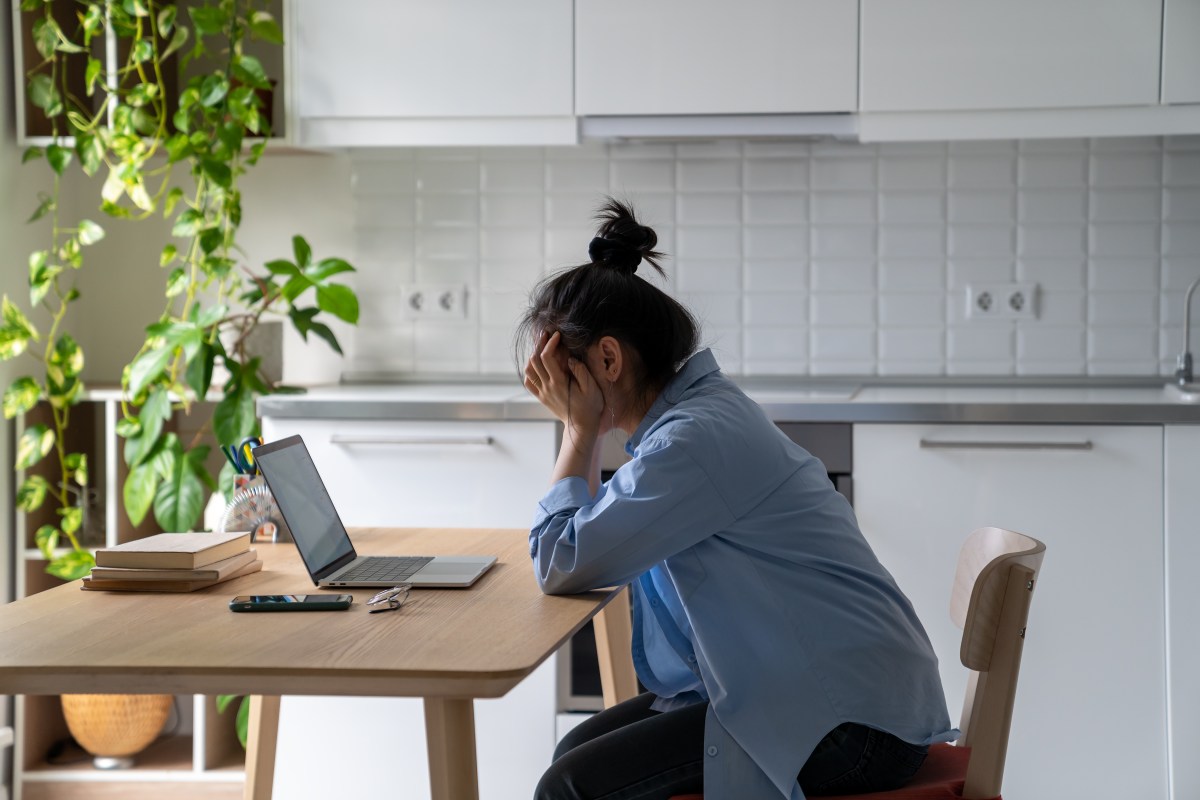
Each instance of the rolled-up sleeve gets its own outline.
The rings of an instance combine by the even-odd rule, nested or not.
[[[634,460],[622,466],[593,498],[584,479],[570,476],[554,484],[540,501],[530,533],[530,551],[539,585],[548,594],[572,593],[628,583],[650,567],[729,526],[734,519],[722,495],[705,470],[681,444],[666,439],[644,443]]]

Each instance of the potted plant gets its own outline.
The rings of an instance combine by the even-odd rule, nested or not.
[[[53,126],[52,144],[26,152],[26,160],[44,159],[55,173],[54,193],[41,199],[32,219],[52,218],[52,245],[29,257],[30,305],[49,316],[49,326],[39,326],[9,298],[3,298],[0,359],[31,353],[42,363],[41,375],[18,377],[3,395],[6,417],[28,412],[46,399],[54,424],[29,424],[18,441],[18,469],[30,468],[55,451],[58,463],[58,484],[31,474],[18,489],[20,508],[31,512],[53,495],[58,504],[58,525],[43,525],[36,535],[53,575],[69,580],[85,574],[95,562],[77,537],[82,515],[70,501],[69,484],[88,485],[86,456],[64,449],[70,409],[82,397],[83,350],[62,328],[68,306],[80,297],[68,280],[82,265],[83,249],[105,235],[101,227],[88,219],[69,225],[58,220],[58,181],[74,159],[89,177],[107,171],[98,205],[113,218],[142,219],[161,214],[172,223],[173,242],[164,243],[158,264],[164,271],[164,304],[122,375],[123,402],[118,428],[128,473],[122,489],[124,510],[135,526],[152,510],[163,530],[189,531],[199,522],[207,492],[230,488],[234,474],[227,464],[215,477],[208,468],[211,439],[230,444],[257,433],[256,396],[289,389],[263,373],[261,360],[247,344],[264,319],[288,320],[306,340],[311,333],[342,352],[328,319],[356,323],[359,303],[353,290],[336,277],[354,269],[340,258],[315,259],[304,236],[293,236],[289,255],[256,269],[242,263],[235,238],[243,217],[238,179],[259,160],[268,143],[270,76],[244,46],[251,38],[282,45],[279,24],[259,0],[208,0],[183,9],[157,0],[84,0],[78,4],[78,29],[64,29],[45,0],[22,0],[22,10],[36,16],[30,30],[43,61],[28,74],[28,96]],[[211,416],[195,439],[184,442],[164,424],[176,412],[190,413],[203,400],[211,400]],[[122,59],[114,72],[92,53],[92,42],[107,31],[115,36]],[[71,62],[82,69],[82,97],[71,79]],[[67,553],[55,549],[65,539],[71,546]],[[226,376],[213,391],[213,375]]]

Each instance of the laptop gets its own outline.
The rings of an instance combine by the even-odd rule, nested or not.
[[[498,560],[493,556],[360,556],[356,552],[301,436],[295,435],[261,445],[253,450],[253,457],[264,477],[314,584],[320,587],[392,587],[399,583],[408,583],[415,587],[469,587]]]

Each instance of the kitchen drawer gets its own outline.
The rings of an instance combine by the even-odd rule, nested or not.
[[[263,418],[264,436],[269,440],[293,434],[302,434],[345,526],[369,526],[528,527],[556,454],[556,430],[553,422],[490,422],[290,419]]]

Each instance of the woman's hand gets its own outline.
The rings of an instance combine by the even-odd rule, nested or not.
[[[580,446],[590,446],[599,435],[605,398],[585,363],[571,357],[561,348],[561,334],[556,331],[552,334],[542,334],[526,366],[524,384],[528,391],[564,424],[573,441]]]

